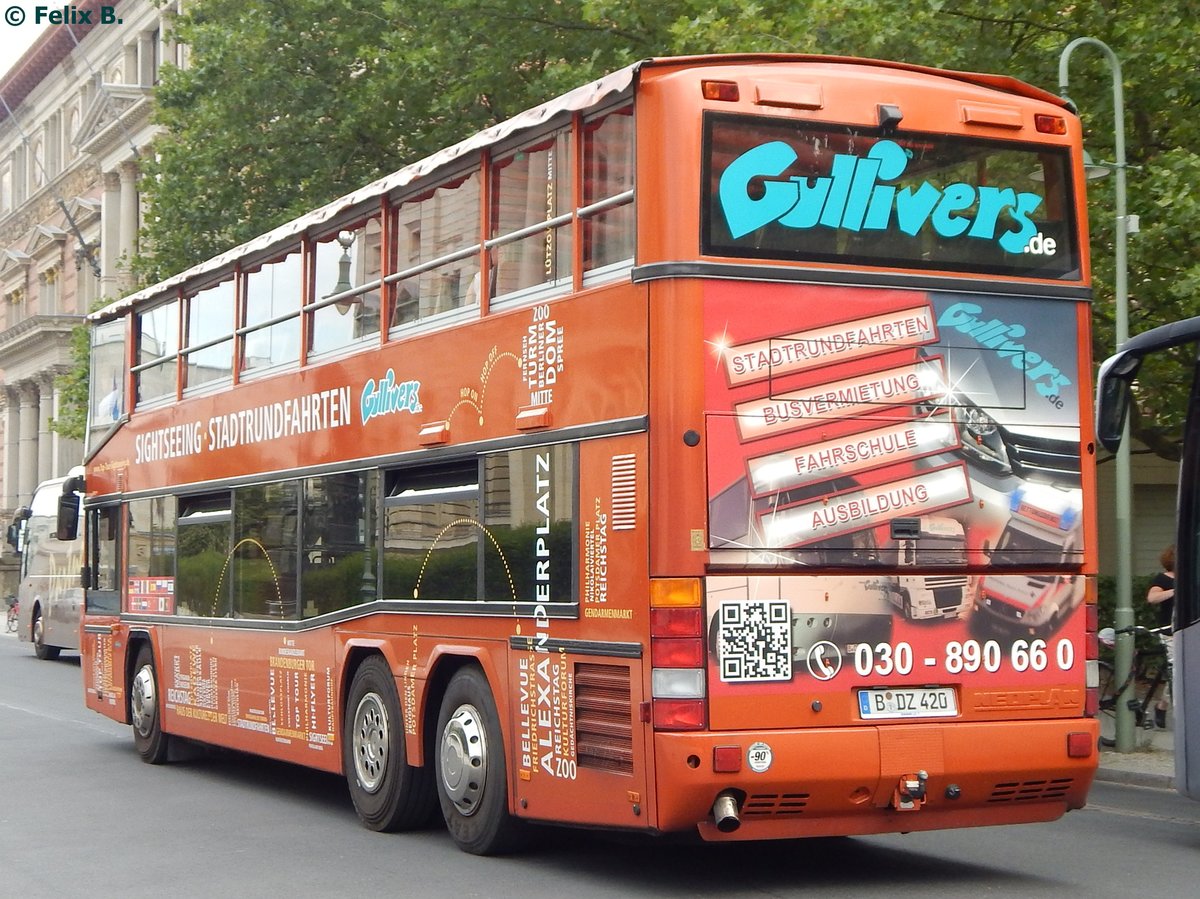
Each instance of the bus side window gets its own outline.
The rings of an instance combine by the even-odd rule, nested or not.
[[[302,616],[306,618],[351,607],[377,598],[376,550],[378,523],[378,472],[335,473],[308,479],[303,484],[301,580]]]
[[[384,510],[383,584],[385,599],[477,600],[480,596],[479,572],[482,531],[480,519],[479,474],[477,460],[471,459],[463,462],[390,472]]]
[[[234,492],[233,517],[233,548],[229,557],[228,576],[231,582],[233,615],[237,617],[287,619],[297,618],[297,568],[300,483],[296,480],[277,483],[242,487]]]
[[[229,562],[232,519],[230,493],[223,493],[179,498],[176,526],[177,558],[176,606],[179,613],[208,617],[227,617],[230,613],[230,577],[222,575]]]
[[[86,604],[88,613],[115,614],[120,612],[119,547],[118,543],[121,506],[111,505],[89,510],[87,514],[88,540],[88,565],[85,571],[85,581],[88,588]]]

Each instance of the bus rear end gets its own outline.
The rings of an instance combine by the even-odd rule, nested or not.
[[[686,219],[634,273],[651,291],[651,570],[653,699],[658,828],[698,828],[707,839],[747,839],[901,831],[1050,820],[1083,805],[1097,763],[1087,675],[1095,655],[1093,460],[1084,407],[1089,403],[1088,295],[1080,213],[1077,119],[1039,91],[881,65],[826,61],[804,66],[751,65],[644,76],[640,127],[673,109],[701,106],[690,139],[679,121],[673,151],[702,159],[702,176],[690,193],[662,159],[642,157],[640,179],[670,184],[672,205],[641,201],[647,219],[695,203],[700,258],[685,263]],[[1035,622],[986,613],[987,596],[1019,593],[1032,577],[1050,580],[1056,594]],[[1072,510],[1070,528],[1040,527],[1041,541],[1004,542],[1037,494]],[[938,589],[943,600],[920,612],[912,595]]]

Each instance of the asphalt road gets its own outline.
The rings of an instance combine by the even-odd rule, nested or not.
[[[923,896],[1194,896],[1196,860],[1200,851],[1200,807],[1168,791],[1107,784],[1095,786],[1089,807],[1052,824],[879,837],[715,846],[620,839],[590,831],[544,829],[535,848],[516,858],[480,859],[459,852],[440,828],[404,835],[377,835],[360,827],[341,778],[232,753],[203,753],[160,767],[144,765],[133,750],[129,729],[84,709],[78,656],[43,663],[9,634],[0,637],[0,897],[333,897],[346,896],[481,897],[662,897]]]

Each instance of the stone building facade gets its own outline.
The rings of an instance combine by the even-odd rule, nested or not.
[[[92,10],[93,24],[51,25],[10,70],[0,76],[0,521],[7,525],[16,509],[29,502],[38,482],[63,475],[82,460],[83,446],[52,431],[62,401],[55,379],[71,367],[71,333],[101,299],[117,299],[130,284],[126,264],[136,249],[141,210],[137,181],[139,160],[147,151],[153,131],[150,115],[153,88],[164,62],[181,64],[181,49],[169,40],[170,23],[180,4],[133,0],[111,3],[121,23],[99,24],[101,0],[75,2],[76,11]],[[16,589],[16,559],[7,544],[0,551],[0,591],[7,595]]]

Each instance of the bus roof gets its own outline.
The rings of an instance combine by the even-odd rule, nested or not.
[[[519,114],[381,178],[282,225],[155,284],[128,295],[86,316],[92,323],[116,317],[143,302],[159,297],[166,291],[219,270],[237,260],[260,253],[297,238],[310,230],[335,221],[364,203],[439,172],[457,162],[522,132],[536,130],[562,115],[592,109],[630,90],[644,69],[670,67],[692,67],[781,62],[875,66],[944,77],[1070,109],[1070,101],[1009,76],[952,71],[910,64],[863,58],[796,54],[722,54],[644,59]]]

